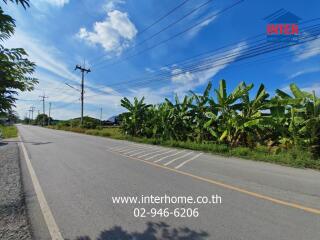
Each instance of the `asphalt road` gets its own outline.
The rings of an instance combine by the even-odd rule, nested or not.
[[[60,233],[65,239],[100,240],[110,239],[115,240],[173,239],[177,240],[228,239],[259,240],[261,239],[320,240],[320,172],[311,170],[296,169],[265,163],[228,158],[192,151],[146,145],[36,127],[19,125],[20,135],[50,211]],[[210,196],[216,194],[222,197],[222,204],[114,204],[111,197],[124,196],[194,196]],[[51,239],[47,226],[34,191],[28,168],[23,165],[27,195],[34,235],[38,239]],[[147,213],[152,208],[169,208],[169,212],[176,208],[199,208],[199,217],[170,217],[134,217],[134,208],[145,208]],[[53,226],[49,224],[49,229]]]

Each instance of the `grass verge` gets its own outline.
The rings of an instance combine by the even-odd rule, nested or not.
[[[238,157],[243,159],[247,159],[273,163],[288,166],[302,168],[308,168],[320,170],[320,159],[313,159],[310,153],[307,151],[299,149],[291,149],[274,152],[270,152],[266,146],[260,146],[254,149],[243,147],[238,147],[232,148],[226,145],[207,142],[207,143],[186,142],[176,141],[164,141],[160,139],[156,139],[142,138],[127,136],[121,133],[120,129],[116,127],[112,127],[100,129],[89,129],[54,126],[48,127],[53,129],[69,131],[91,135],[105,137],[109,137],[114,139],[127,140],[142,143],[158,145],[202,151],[229,157]]]
[[[0,131],[2,134],[2,136],[4,139],[9,138],[14,138],[18,136],[18,132],[16,126],[6,126],[0,125]]]

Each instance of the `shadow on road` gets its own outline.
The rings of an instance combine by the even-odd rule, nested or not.
[[[202,231],[194,231],[187,227],[179,228],[172,228],[167,224],[163,222],[156,223],[152,222],[147,222],[147,228],[142,232],[128,232],[120,226],[115,226],[111,229],[102,231],[99,236],[96,240],[205,240],[210,235],[206,232]],[[94,240],[87,236],[80,236],[73,240]]]

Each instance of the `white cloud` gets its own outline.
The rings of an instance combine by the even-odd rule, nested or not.
[[[305,91],[311,93],[312,93],[314,90],[316,94],[319,98],[320,96],[320,83],[317,83],[320,81],[316,81],[316,82],[302,86],[298,84],[298,87],[303,91]],[[281,90],[291,95],[292,95],[292,93],[290,87],[291,86],[286,86],[282,88],[281,89]]]
[[[37,70],[34,76],[39,79],[39,83],[33,92],[21,92],[17,98],[22,99],[17,102],[17,110],[20,116],[24,116],[26,111],[33,105],[42,112],[42,106],[39,97],[44,93],[49,97],[48,101],[52,102],[54,108],[58,108],[54,111],[52,111],[52,117],[59,119],[66,119],[79,116],[79,107],[75,108],[75,104],[79,104],[80,93],[64,84],[66,82],[70,83],[76,87],[79,87],[80,75],[73,72],[73,68],[66,65],[62,60],[63,56],[58,49],[51,47],[47,47],[51,44],[36,39],[17,28],[16,34],[4,44],[7,48],[22,47],[26,50],[29,55],[29,59],[33,61],[37,64]],[[107,86],[92,84],[89,78],[86,82],[85,95],[88,99],[86,102],[91,108],[85,108],[85,114],[89,115],[93,113],[91,109],[103,107],[105,116],[111,116],[120,111],[120,100],[122,97],[117,91]],[[98,96],[90,97],[89,96],[100,94]],[[48,104],[46,108],[48,111]]]
[[[314,90],[316,94],[319,98],[320,96],[320,83],[317,83],[320,81],[316,81],[318,82],[312,84],[308,86],[303,87],[302,90],[307,92],[312,93]]]
[[[295,59],[293,60],[297,61],[301,61],[304,60],[320,55],[320,38],[317,39],[309,42],[308,42],[300,46],[296,46],[291,48],[291,50],[297,53]]]
[[[142,99],[140,98],[145,97],[145,102],[149,103],[150,104],[158,104],[164,101],[164,98],[167,92],[162,88],[155,90],[151,88],[147,87],[143,88],[135,89],[131,89],[130,91],[130,95],[128,97],[129,100],[131,100],[135,97],[137,97],[138,99]]]
[[[208,63],[206,63],[206,70],[192,73],[188,71],[183,71],[176,66],[171,73],[172,75],[171,80],[175,85],[174,92],[180,94],[184,94],[188,91],[193,89],[198,86],[207,83],[211,79],[218,73],[229,65],[239,57],[240,57],[243,52],[247,48],[247,44],[245,42],[241,42],[236,46],[232,49],[228,51],[218,55],[208,58],[208,60],[211,60],[211,65]],[[227,60],[221,59],[217,59],[225,55],[223,54],[227,54],[231,56]],[[215,57],[217,60],[214,61]]]
[[[146,72],[150,73],[154,73],[154,70],[150,68],[146,67],[145,70]]]
[[[204,28],[214,21],[217,17],[218,16],[213,16],[213,17],[206,19],[208,17],[204,18],[207,20],[202,21],[198,26],[194,28],[190,31],[189,30],[188,36],[191,37],[195,36],[197,34]]]
[[[46,112],[48,115],[48,102],[52,102],[52,107],[51,116],[55,119],[67,119],[79,117],[80,111],[80,93],[73,89],[68,87],[57,78],[49,74],[42,72],[37,72],[35,76],[41,80],[33,92],[23,92],[19,94],[17,105],[16,109],[20,116],[24,116],[26,111],[32,106],[36,107],[36,111],[39,110],[42,112],[42,104],[39,97],[40,95],[44,94],[49,97],[46,102]],[[104,110],[104,116],[109,117],[121,112],[120,100],[124,97],[109,87],[96,86],[90,83],[90,86],[85,87],[85,115],[96,116],[101,106]],[[90,87],[100,87],[98,92]]]
[[[306,68],[302,70],[296,72],[290,75],[288,78],[291,79],[298,77],[305,74],[312,73],[320,71],[320,67],[315,67],[311,68]]]
[[[68,1],[70,0],[34,0],[31,2],[37,6],[37,7],[41,7],[41,5],[46,4],[47,4],[57,7],[62,7],[70,2]]]
[[[114,10],[120,5],[125,3],[125,1],[123,0],[107,0],[103,7],[103,9],[107,12]]]
[[[68,1],[70,0],[47,0],[45,1],[52,5],[56,6],[61,7],[70,2]]]
[[[173,83],[182,84],[187,84],[195,80],[195,78],[194,74],[191,73],[187,71],[188,72],[183,72],[181,69],[177,68],[176,68],[172,70],[171,75],[172,73],[172,77],[171,79]]]
[[[166,66],[162,67],[159,69],[162,71],[166,71],[166,72],[170,71],[170,68]]]
[[[61,56],[59,50],[53,47],[49,47],[50,45],[46,43],[31,37],[19,29],[17,29],[13,37],[6,41],[5,46],[9,48],[13,48],[18,46],[25,49],[29,55],[30,60],[34,61],[38,67],[46,70],[56,75],[69,80],[78,82],[79,77],[75,74],[59,59]]]
[[[130,20],[127,13],[116,10],[111,11],[107,12],[107,17],[104,21],[100,22],[95,22],[93,27],[93,31],[89,31],[85,28],[81,28],[78,33],[77,36],[81,39],[92,45],[101,45],[106,52],[115,54],[120,55],[124,49],[128,48],[131,42],[137,34],[137,30],[134,24]]]

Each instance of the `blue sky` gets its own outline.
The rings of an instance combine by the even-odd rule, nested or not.
[[[250,45],[246,38],[265,32],[266,24],[263,18],[281,8],[285,9],[297,15],[303,20],[307,20],[319,17],[320,2],[316,0],[303,1],[299,0],[247,0],[222,14],[209,18],[235,1],[229,0],[214,0],[169,29],[140,45],[142,41],[205,2],[207,1],[191,0],[169,16],[145,32],[141,32],[158,18],[182,2],[181,0],[31,0],[32,6],[26,11],[12,3],[5,6],[1,1],[1,6],[17,20],[16,35],[4,44],[8,47],[23,47],[28,51],[31,60],[35,61],[38,67],[35,75],[40,81],[34,92],[20,93],[16,109],[21,117],[25,116],[27,110],[32,106],[42,111],[42,107],[39,96],[45,93],[52,104],[52,116],[61,120],[80,116],[80,93],[64,84],[68,83],[78,88],[80,81],[80,73],[73,70],[76,64],[83,64],[85,58],[87,66],[93,70],[86,76],[85,115],[99,117],[102,106],[104,119],[121,112],[120,99],[125,96],[131,99],[135,96],[145,96],[148,103],[159,103],[166,97],[171,98],[176,92],[180,97],[190,90],[201,93],[209,80],[216,87],[221,78],[225,78],[230,91],[240,82],[254,83],[256,88],[263,82],[270,93],[279,88],[286,90],[289,83],[294,82],[306,90],[314,89],[320,95],[320,40],[280,52],[255,58],[242,62],[232,62],[220,65],[199,73],[181,72],[179,62],[201,53],[218,48],[227,44],[236,43],[229,51],[240,54]],[[160,46],[137,56],[124,60],[127,56],[143,50],[199,22],[199,26]],[[150,74],[173,74],[172,77],[160,82],[154,80],[144,84],[135,84]],[[130,81],[130,84],[118,85],[122,81]],[[277,54],[286,54],[293,53],[279,58]],[[317,49],[308,52],[309,48]],[[301,54],[297,55],[298,50]]]

